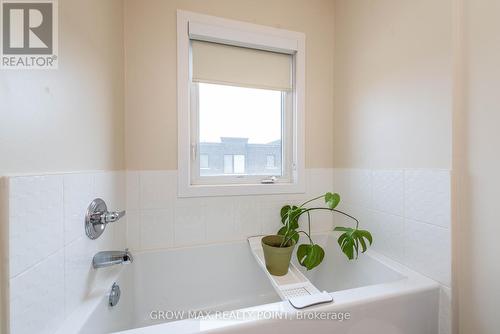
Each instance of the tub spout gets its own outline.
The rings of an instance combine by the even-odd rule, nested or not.
[[[109,266],[120,264],[124,264],[133,262],[133,257],[129,250],[125,248],[125,251],[103,251],[96,254],[93,258],[93,267],[96,269]]]

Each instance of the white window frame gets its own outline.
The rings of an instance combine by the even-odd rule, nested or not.
[[[180,197],[215,196],[262,194],[305,193],[304,111],[305,107],[305,35],[302,33],[225,19],[186,11],[177,10],[177,55],[178,157],[178,193]],[[287,139],[293,143],[283,147],[282,166],[291,166],[289,172],[283,168],[283,176],[277,183],[262,183],[263,176],[238,178],[231,180],[226,177],[210,177],[209,181],[199,182],[209,177],[197,179],[194,171],[199,163],[197,144],[197,116],[192,114],[193,104],[197,102],[193,98],[192,90],[197,89],[197,85],[191,83],[190,62],[190,39],[207,41],[291,54],[293,58],[293,92],[284,94],[288,100],[283,105],[290,106],[291,110],[281,111],[289,116],[283,118],[285,122],[291,122],[282,128],[289,129],[288,133],[283,131],[283,146]]]

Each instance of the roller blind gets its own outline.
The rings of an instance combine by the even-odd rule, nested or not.
[[[292,56],[287,54],[260,50],[202,41],[192,40],[192,81],[199,82],[229,85],[285,91],[290,91],[292,88]]]

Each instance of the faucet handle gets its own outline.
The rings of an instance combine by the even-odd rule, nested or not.
[[[97,239],[104,231],[107,224],[112,222],[116,222],[126,214],[126,211],[110,212],[108,211],[106,203],[101,199],[97,197],[89,206],[86,214],[85,221],[85,229],[87,236],[91,239]]]
[[[124,216],[125,216],[126,212],[124,209],[123,211],[115,212],[106,212],[104,215],[104,224],[114,222],[120,219]]]

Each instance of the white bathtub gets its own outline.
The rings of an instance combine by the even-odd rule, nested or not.
[[[124,266],[117,277],[112,277],[103,289],[96,289],[81,308],[72,314],[62,326],[59,333],[97,334],[123,331],[129,334],[176,334],[206,332],[233,333],[373,333],[438,334],[438,284],[373,252],[364,253],[358,261],[347,261],[340,252],[333,235],[320,235],[315,238],[327,247],[325,260],[319,268],[305,274],[317,288],[329,292],[333,297],[335,302],[297,311],[288,302],[280,300],[262,269],[258,266],[245,241],[134,254],[135,260],[132,264]],[[108,306],[107,293],[114,281],[120,284],[122,295],[119,304],[113,308]],[[205,314],[188,311],[214,311],[208,317],[193,319],[193,315]],[[237,310],[239,312],[221,312]]]

